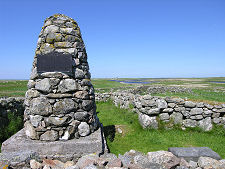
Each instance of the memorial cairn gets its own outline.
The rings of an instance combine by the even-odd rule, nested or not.
[[[96,112],[94,89],[90,80],[91,76],[89,72],[89,66],[87,60],[87,55],[84,43],[81,36],[80,29],[74,20],[62,14],[56,14],[46,19],[39,36],[30,78],[28,85],[28,90],[25,99],[24,126],[26,135],[30,138],[36,140],[48,141],[65,140],[75,138],[84,137],[94,132],[99,126],[99,121]]]

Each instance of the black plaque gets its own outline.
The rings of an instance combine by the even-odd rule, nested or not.
[[[37,71],[38,73],[49,72],[61,72],[69,74],[72,74],[73,67],[72,56],[71,54],[65,54],[56,52],[52,52],[47,54],[41,55],[37,55]]]

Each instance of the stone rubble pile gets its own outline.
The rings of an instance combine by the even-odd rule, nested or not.
[[[175,155],[168,151],[164,151],[148,152],[147,155],[143,153],[133,150],[131,150],[123,155],[118,154],[118,158],[115,154],[109,153],[105,154],[99,157],[97,154],[91,154],[83,156],[76,161],[64,161],[64,162],[57,160],[45,159],[41,159],[37,157],[28,161],[27,167],[34,169],[221,169],[225,168],[225,159],[221,160],[217,159],[217,160],[210,157],[200,157],[195,161],[191,160],[187,161],[183,158],[179,158],[175,156]],[[23,168],[26,169],[26,167]]]
[[[172,122],[174,124],[180,125],[184,129],[188,127],[200,127],[205,131],[209,131],[213,128],[213,124],[225,126],[225,104],[217,105],[211,105],[207,103],[199,102],[186,101],[180,98],[164,97],[159,97],[147,95],[143,95],[143,96],[124,91],[124,92],[100,93],[96,93],[96,101],[105,101],[111,99],[116,106],[120,106],[120,108],[129,108],[132,104],[134,112],[138,113],[139,117],[139,121],[143,128],[153,128],[157,129],[159,125],[159,121],[162,121],[166,123]]]
[[[25,97],[25,108],[24,115],[26,135],[32,139],[45,141],[66,140],[73,138],[77,138],[86,136],[95,131],[98,127],[99,123],[96,112],[94,89],[90,81],[90,76],[86,50],[81,36],[80,29],[77,24],[73,19],[61,14],[56,14],[46,19],[39,36],[30,79],[28,83],[28,90]],[[72,74],[67,74],[60,72],[49,72],[37,73],[37,56],[49,54],[50,53],[56,54],[60,53],[61,55],[66,54],[72,55],[72,60],[73,70]]]
[[[22,97],[11,97],[9,98],[0,98],[0,130],[1,128],[2,127],[8,125],[9,121],[8,116],[9,113],[13,113],[17,116],[18,114],[18,116],[22,116],[24,112],[24,105],[23,107],[24,98]]]

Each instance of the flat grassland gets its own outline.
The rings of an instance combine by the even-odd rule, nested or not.
[[[161,127],[159,130],[143,130],[138,122],[138,116],[130,110],[122,109],[115,107],[111,101],[107,102],[96,102],[97,106],[98,116],[103,124],[108,146],[111,152],[117,154],[122,154],[130,149],[134,149],[145,153],[151,151],[166,150],[170,147],[180,147],[201,146],[205,146],[209,147],[218,153],[219,153],[222,158],[225,158],[225,130],[222,126],[218,127],[214,127],[213,131],[207,132],[203,132],[198,128],[190,129],[183,131],[177,128],[166,130]],[[189,88],[192,90],[192,93],[174,93],[168,92],[161,94],[154,94],[160,96],[164,96],[181,97],[190,100],[207,102],[211,104],[218,104],[225,103],[225,81],[225,77],[219,78],[192,78],[184,79],[186,78],[166,79],[147,79],[149,78],[141,79],[92,79],[92,83],[97,92],[105,92],[128,89],[134,87],[145,85],[146,86],[173,86]],[[0,97],[8,97],[13,96],[24,97],[27,87],[26,88],[27,80],[0,80]],[[16,132],[16,126],[20,126],[23,121],[14,117],[9,117],[12,118],[12,123],[4,131],[12,134]],[[1,131],[0,133],[0,140],[1,138]]]

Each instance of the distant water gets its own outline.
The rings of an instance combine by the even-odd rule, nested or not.
[[[212,83],[225,83],[225,81],[209,81]]]
[[[138,80],[134,80],[130,81],[131,80],[126,81],[114,80],[108,80],[111,81],[120,82],[130,84],[144,84],[155,83],[158,81],[145,82],[147,81],[142,81],[142,79],[136,79]]]

